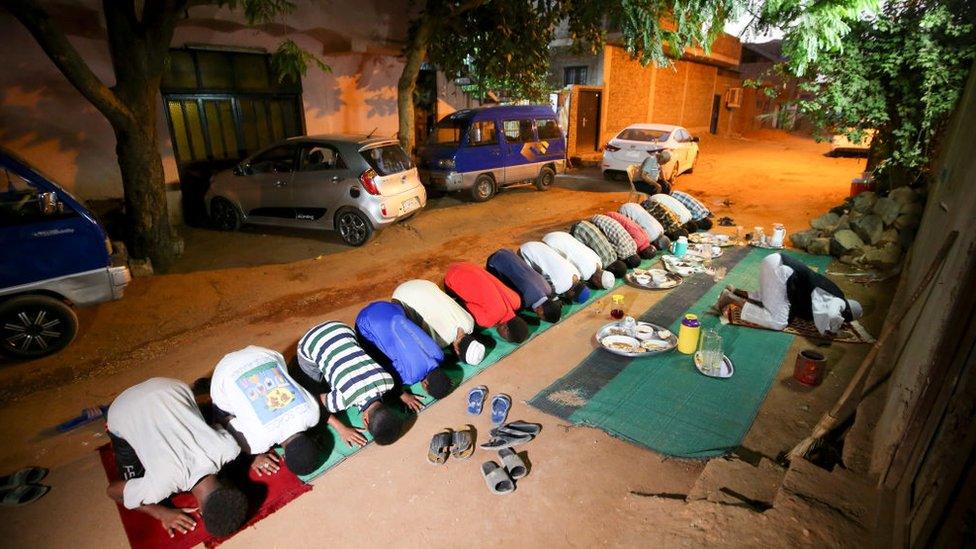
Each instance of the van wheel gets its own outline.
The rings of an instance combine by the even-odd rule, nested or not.
[[[24,295],[0,303],[0,353],[17,359],[32,359],[52,354],[65,348],[76,337],[78,325],[77,317],[72,309],[62,301],[49,296],[39,295]]]
[[[549,166],[545,166],[540,169],[540,171],[534,183],[538,191],[547,191],[551,186],[554,181],[555,173],[553,169]]]
[[[371,223],[359,210],[347,209],[339,212],[336,217],[335,224],[337,231],[344,242],[349,245],[355,247],[361,246],[367,242],[373,233],[373,229]]]
[[[211,200],[210,216],[211,222],[214,227],[220,230],[229,231],[235,231],[239,229],[242,223],[241,215],[238,209],[228,199],[218,197]]]
[[[495,183],[492,177],[486,174],[482,174],[477,177],[471,190],[471,197],[474,202],[484,202],[492,198],[496,194]]]

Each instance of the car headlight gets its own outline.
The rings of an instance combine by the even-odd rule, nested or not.
[[[437,167],[444,169],[453,170],[455,167],[455,163],[454,159],[447,158],[449,159],[441,159],[437,161]]]

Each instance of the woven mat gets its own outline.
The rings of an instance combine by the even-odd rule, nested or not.
[[[858,321],[845,322],[837,334],[829,335],[824,335],[819,332],[812,321],[800,319],[794,319],[782,332],[806,338],[831,341],[842,343],[873,344],[876,340]],[[769,329],[746,321],[741,319],[741,307],[734,303],[727,306],[723,312],[721,323],[758,329],[768,330]]]

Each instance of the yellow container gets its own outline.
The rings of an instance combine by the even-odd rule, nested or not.
[[[701,328],[700,323],[696,315],[688,313],[684,317],[679,328],[677,350],[684,354],[692,354],[697,350],[699,342]]]

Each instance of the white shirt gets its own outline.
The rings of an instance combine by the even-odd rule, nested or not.
[[[746,321],[775,330],[784,330],[788,324],[790,304],[787,298],[786,285],[788,279],[794,272],[792,268],[782,264],[781,254],[777,253],[767,256],[761,263],[759,277],[759,290],[748,294],[750,299],[761,302],[761,306],[748,302],[743,305],[740,317]],[[819,288],[815,288],[811,294],[812,307],[815,326],[822,335],[827,331],[835,332],[844,324],[842,313],[846,307],[846,301]]]
[[[589,280],[598,270],[602,269],[602,262],[598,254],[568,233],[560,231],[547,233],[543,238],[543,242],[573,264],[581,274],[583,279]]]
[[[127,509],[158,503],[173,494],[190,490],[204,476],[217,473],[224,465],[235,459],[240,452],[240,448],[231,434],[221,428],[213,428],[205,422],[189,387],[183,382],[165,378],[152,378],[122,392],[112,403],[107,414],[108,430],[131,445],[145,470],[144,476],[127,480],[123,490],[123,504]]]
[[[422,321],[421,325],[441,347],[447,347],[453,344],[457,336],[458,327],[466,334],[473,334],[475,323],[473,317],[454,300],[431,281],[418,279],[405,282],[398,286],[391,297],[413,313]]]
[[[631,202],[620,205],[618,212],[632,220],[640,226],[647,233],[652,244],[664,234],[664,229],[660,222],[639,204]]]
[[[252,454],[263,453],[292,436],[316,425],[320,418],[319,406],[312,395],[289,376],[285,360],[281,354],[272,350],[256,346],[249,346],[244,349],[225,355],[217,365],[212,378],[210,393],[214,405],[233,416],[230,422],[231,427],[243,436]]]
[[[678,217],[681,224],[684,224],[692,220],[692,214],[681,202],[669,195],[663,194],[655,194],[649,198],[660,204],[673,212]]]
[[[570,261],[542,242],[534,241],[522,244],[519,250],[522,257],[532,268],[547,278],[556,293],[561,294],[570,290],[575,282],[574,277],[581,280],[581,273]]]

